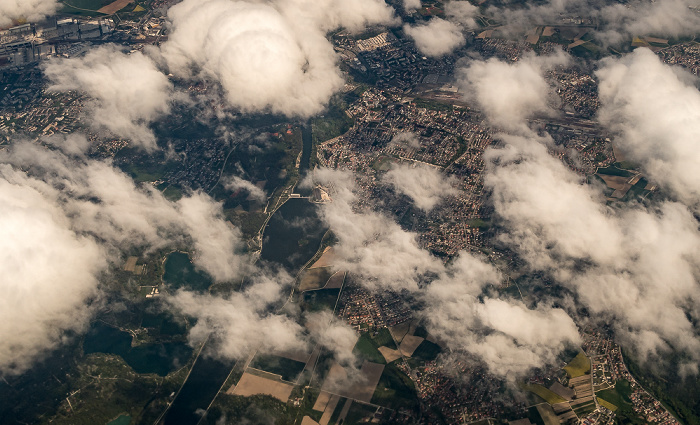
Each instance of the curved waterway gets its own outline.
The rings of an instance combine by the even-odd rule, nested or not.
[[[327,229],[320,218],[315,204],[304,198],[291,198],[274,212],[263,232],[263,246],[260,259],[283,267],[294,276],[316,252]],[[220,361],[201,354],[195,362],[189,375],[161,422],[166,425],[196,425],[202,417],[197,413],[207,409],[224,383],[235,363],[231,361]],[[203,287],[206,283],[198,281],[201,277],[194,270],[190,270],[188,257],[175,256],[172,262],[174,275],[164,276],[164,280],[178,287]],[[312,145],[311,138],[311,129],[308,125],[303,128],[303,147],[299,172],[304,176],[309,166]],[[309,196],[306,192],[300,191],[301,196]],[[169,265],[166,261],[166,273]],[[207,343],[203,349],[207,349]]]

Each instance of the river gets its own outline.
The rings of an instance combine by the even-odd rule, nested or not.
[[[260,259],[264,261],[284,267],[293,277],[316,252],[326,231],[326,227],[320,219],[316,205],[303,198],[291,198],[274,212],[263,232],[263,246]],[[165,415],[162,423],[166,425],[196,425],[201,417],[199,413],[207,409],[227,378],[235,362],[223,362],[201,354],[197,359],[186,381]],[[302,129],[303,146],[300,167],[300,178],[304,177],[309,168],[312,146],[311,125],[307,124]],[[201,287],[200,276],[186,268],[187,273],[171,271],[171,282],[179,285],[190,286],[180,280],[191,278],[198,280],[194,286]],[[175,256],[177,269],[181,269],[181,257]],[[308,196],[307,191],[302,189],[296,192],[304,196]]]

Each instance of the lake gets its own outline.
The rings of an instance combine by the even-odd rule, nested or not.
[[[292,198],[287,201],[273,214],[266,227],[263,234],[263,247],[261,253],[261,259],[281,265],[294,275],[316,252],[327,229],[318,214],[317,206],[306,199],[296,199]]]
[[[185,365],[192,355],[193,349],[183,342],[176,342],[145,344],[134,347],[131,346],[133,337],[128,333],[100,322],[95,322],[85,337],[83,348],[85,354],[98,353],[114,354],[120,356],[136,373],[154,373],[164,377],[169,373],[180,368]]]

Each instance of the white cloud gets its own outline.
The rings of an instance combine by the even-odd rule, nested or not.
[[[244,112],[269,111],[290,116],[308,117],[322,111],[331,95],[343,86],[344,80],[336,64],[337,58],[332,46],[325,36],[328,31],[341,27],[358,30],[367,24],[393,23],[393,10],[378,0],[358,0],[348,1],[328,0],[313,2],[306,0],[257,2],[218,0],[186,0],[170,9],[168,16],[172,23],[172,30],[168,42],[163,45],[162,54],[171,71],[185,77],[201,76],[217,79],[224,89],[228,103]]]
[[[465,44],[465,39],[462,33],[462,28],[458,25],[452,22],[438,18],[433,18],[425,24],[420,24],[412,26],[407,24],[402,28],[406,34],[413,39],[419,52],[427,56],[436,57],[440,57],[452,52],[455,49]]]
[[[75,133],[65,135],[61,134],[56,134],[42,138],[43,142],[56,147],[66,154],[80,156],[87,152],[90,143],[84,135]]]
[[[423,297],[426,307],[422,314],[427,319],[429,331],[443,341],[456,353],[467,352],[480,358],[494,375],[513,380],[534,368],[553,363],[560,352],[569,345],[579,343],[578,330],[570,317],[562,310],[541,306],[534,310],[526,308],[521,302],[491,298],[483,295],[486,286],[500,283],[501,276],[494,267],[467,253],[461,253],[452,265],[448,266],[438,279],[429,284]]]
[[[338,243],[334,249],[336,256],[333,266],[340,270],[347,270],[362,277],[365,285],[373,288],[416,289],[418,277],[428,272],[441,270],[442,265],[437,259],[418,246],[415,234],[403,231],[393,220],[379,213],[367,209],[357,208],[353,205],[356,200],[354,178],[350,173],[321,168],[316,169],[312,177],[314,181],[331,187],[332,202],[321,206],[321,216],[338,239]]]
[[[0,165],[0,191],[3,201],[0,207],[0,256],[2,260],[3,278],[0,284],[0,338],[4,341],[0,346],[0,373],[21,373],[43,354],[61,343],[67,330],[82,331],[87,325],[91,312],[86,303],[97,294],[97,277],[107,266],[102,249],[92,238],[78,234],[72,228],[70,218],[55,204],[53,199],[32,186],[40,183],[7,165]]]
[[[253,350],[290,350],[304,348],[303,329],[296,321],[284,315],[269,312],[270,307],[281,298],[283,288],[293,280],[285,274],[271,275],[259,274],[254,276],[252,285],[243,291],[234,293],[226,297],[194,294],[186,291],[180,291],[168,299],[171,304],[186,314],[197,318],[197,324],[189,331],[189,340],[192,345],[200,344],[211,335],[214,339],[216,354],[224,358],[239,359],[249,354]]]
[[[559,65],[565,65],[570,59],[567,55],[560,51],[550,56],[541,56],[527,55],[517,62],[512,64],[504,62],[494,58],[486,61],[477,60],[470,62],[468,66],[458,71],[458,83],[465,91],[469,97],[475,99],[483,109],[491,123],[504,130],[512,132],[529,132],[526,127],[526,118],[538,114],[545,114],[551,111],[549,104],[549,87],[543,76],[544,71]]]
[[[680,200],[697,208],[700,202],[700,123],[700,93],[696,87],[694,77],[679,69],[664,65],[649,49],[641,48],[620,59],[605,59],[597,73],[601,105],[598,119],[615,133],[614,143],[625,153],[626,157],[641,164],[645,172],[653,181],[661,184]]]
[[[410,12],[414,11],[421,8],[422,7],[421,0],[403,0],[403,6],[405,11]]]
[[[151,186],[137,187],[131,179],[105,162],[67,156],[35,144],[17,142],[0,153],[0,194],[3,200],[0,210],[0,256],[5,277],[0,284],[0,336],[4,342],[0,350],[0,372],[21,373],[42,355],[64,342],[66,330],[83,331],[93,314],[89,300],[100,297],[99,284],[101,274],[108,272],[110,266],[120,265],[123,253],[134,249],[149,250],[182,243],[194,246],[196,253],[194,262],[218,281],[228,281],[255,272],[250,258],[241,254],[240,232],[224,219],[220,205],[203,193],[192,193],[175,203],[167,200]],[[255,285],[239,296],[256,302],[245,315],[251,316],[278,299],[279,284],[285,277],[257,276]],[[260,324],[269,333],[276,323],[285,323],[282,318],[262,318]],[[212,302],[214,307],[225,302],[220,300]]]
[[[700,26],[700,15],[690,7],[697,8],[700,4],[695,0],[665,0],[661,1],[636,1],[625,4],[613,4],[605,6],[600,10],[599,15],[604,24],[597,37],[605,42],[614,44],[628,41],[631,37],[636,36],[652,35],[666,37],[676,37],[696,35]]]
[[[76,90],[83,91],[94,100],[87,118],[97,128],[106,130],[118,137],[131,140],[138,145],[150,150],[156,147],[154,135],[148,126],[151,122],[169,112],[171,104],[174,98],[172,85],[166,76],[158,70],[150,59],[139,52],[125,54],[116,46],[109,45],[93,49],[82,58],[55,59],[46,63],[43,71],[51,83],[48,90],[63,91]]]
[[[55,13],[58,7],[58,2],[55,0],[2,0],[0,3],[0,27],[4,27],[12,25],[14,21],[25,20],[31,22],[39,21]]]
[[[69,158],[56,151],[50,151],[28,143],[17,143],[0,156],[0,161],[14,166],[31,169],[33,186],[52,199],[71,219],[71,229],[97,236],[105,246],[118,251],[130,247],[159,248],[181,242],[192,242],[196,251],[195,263],[207,271],[216,281],[227,281],[240,276],[246,270],[247,262],[240,254],[242,247],[240,232],[224,219],[221,205],[203,193],[194,193],[175,202],[168,201],[161,193],[149,185],[136,186],[132,179],[106,162],[91,160]]]
[[[418,149],[420,146],[420,142],[418,138],[415,133],[409,132],[399,132],[392,138],[391,143],[394,144],[404,144],[409,147]]]
[[[224,187],[228,190],[234,191],[242,189],[248,192],[250,197],[259,201],[265,201],[267,197],[266,193],[260,188],[251,182],[243,179],[237,176],[233,176],[224,181]]]
[[[452,186],[453,179],[449,179],[444,175],[435,167],[417,164],[415,165],[399,165],[395,166],[382,177],[382,181],[387,184],[393,185],[398,191],[410,197],[418,207],[426,211],[430,210],[438,204],[444,197],[457,194],[459,191]]]
[[[593,319],[613,326],[619,339],[635,349],[642,359],[649,354],[659,355],[671,348],[687,353],[695,362],[699,361],[700,336],[693,324],[700,316],[700,311],[695,307],[700,300],[700,257],[695,254],[700,246],[700,234],[696,220],[685,206],[677,203],[664,203],[647,210],[640,207],[614,209],[607,207],[601,194],[592,186],[583,185],[579,178],[560,161],[548,154],[545,147],[535,142],[505,136],[507,148],[490,150],[485,158],[489,163],[484,185],[493,193],[492,199],[497,219],[507,230],[500,238],[525,259],[532,269],[548,272],[560,283],[574,292]]]
[[[445,13],[448,20],[464,27],[468,29],[476,28],[478,25],[475,20],[475,16],[479,13],[478,7],[473,5],[468,1],[464,0],[452,0],[445,4]]]

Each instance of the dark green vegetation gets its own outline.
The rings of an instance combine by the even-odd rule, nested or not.
[[[347,103],[341,98],[334,98],[325,114],[311,120],[312,134],[312,138],[314,145],[332,139],[341,135],[348,131],[353,124],[353,120],[344,113],[347,108]]]
[[[388,328],[380,328],[376,334],[372,334],[371,337],[377,346],[386,346],[392,349],[396,349],[397,348],[393,338]]]
[[[114,354],[120,356],[136,373],[154,373],[161,376],[165,376],[169,373],[185,365],[192,354],[192,349],[183,342],[177,342],[146,344],[132,347],[132,336],[127,332],[108,326],[101,322],[95,322],[85,338],[83,346],[85,354],[97,353]]]
[[[583,403],[578,405],[573,409],[577,416],[581,417],[581,418],[585,417],[591,413],[596,409],[595,401],[591,400],[590,402]]]
[[[305,363],[300,362],[283,357],[273,355],[261,354],[257,354],[250,365],[250,367],[271,373],[276,374],[281,376],[283,380],[290,382],[295,382],[305,367]]]
[[[228,423],[235,418],[234,423],[242,423],[254,425],[270,424],[281,425],[293,424],[296,417],[297,409],[270,396],[264,395],[257,395],[248,397],[220,394],[216,399],[209,411],[207,415],[201,423],[214,425],[221,423]]]
[[[630,398],[632,391],[630,383],[626,380],[622,380],[617,382],[614,388],[597,392],[596,396],[601,398],[617,407],[616,416],[616,422],[620,424],[643,424],[646,422],[638,417],[634,411],[632,402]]]
[[[207,290],[212,285],[212,279],[208,274],[201,270],[197,270],[192,263],[188,254],[180,252],[174,252],[169,254],[165,262],[164,267],[163,281],[174,291],[182,288],[187,290],[203,292]]]
[[[545,423],[543,419],[536,406],[533,406],[528,408],[528,418],[532,424],[539,425],[545,425]]]
[[[600,174],[616,176],[627,177],[632,177],[633,173],[625,169],[618,168],[614,164],[606,167],[601,167],[597,169],[597,173]]]
[[[346,425],[362,424],[369,423],[368,418],[372,418],[377,411],[376,407],[355,401],[354,401],[349,410],[344,423]]]
[[[313,312],[323,310],[327,310],[334,311],[338,297],[340,293],[340,289],[319,289],[321,290],[308,291],[303,294],[303,298],[302,309]]]
[[[129,425],[131,421],[131,416],[122,414],[113,420],[108,423],[107,425]]]
[[[180,386],[186,375],[186,370],[182,370],[163,378],[153,375],[141,375],[136,373],[120,358],[114,355],[92,354],[76,363],[66,357],[55,357],[21,376],[14,379],[8,379],[10,386],[4,383],[0,385],[0,423],[43,423],[47,418],[43,412],[52,412],[51,424],[82,425],[105,424],[122,415],[129,415],[133,423],[153,423],[167,404],[167,397]],[[20,393],[12,387],[20,388],[20,383],[24,389]],[[63,354],[71,354],[64,350]]]
[[[307,269],[303,271],[300,277],[299,288],[300,291],[312,290],[322,288],[325,286],[328,280],[333,274],[333,272],[330,267],[318,267],[313,269]]]
[[[450,104],[428,99],[419,98],[415,98],[414,103],[416,107],[421,108],[429,109],[439,111],[452,111],[454,107]]]
[[[413,353],[411,359],[422,362],[427,362],[435,360],[442,350],[440,346],[434,343],[427,340],[424,340]]]
[[[62,2],[64,6],[60,12],[66,13],[77,14],[84,14],[94,16],[103,15],[95,12],[99,9],[111,3],[114,0],[63,0]]]
[[[550,404],[554,404],[563,402],[567,401],[565,399],[543,386],[538,384],[524,384],[523,388],[538,396],[545,401]]]
[[[418,407],[417,396],[413,381],[400,370],[393,362],[385,367],[374,394],[371,401],[374,404],[395,409],[403,408],[415,411]]]
[[[656,398],[685,425],[700,425],[700,387],[700,381],[694,375],[683,377],[678,375],[679,363],[683,360],[678,355],[674,355],[669,358],[663,369],[655,372],[649,368],[644,368],[624,353],[625,357],[625,362],[628,366],[629,370],[639,383]],[[616,404],[612,401],[601,395],[605,399]]]
[[[590,373],[590,361],[586,355],[582,352],[580,352],[563,368],[571,378],[579,377]]]
[[[381,345],[379,344],[371,337],[369,332],[365,332],[359,338],[353,350],[354,354],[362,359],[375,363],[386,364],[386,361],[378,349]]]

